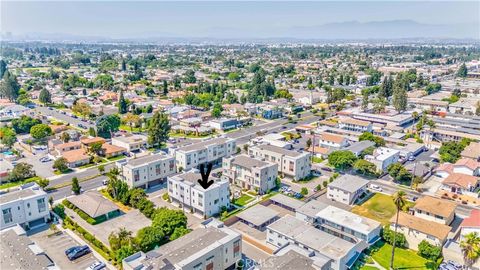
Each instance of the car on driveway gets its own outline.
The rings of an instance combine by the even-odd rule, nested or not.
[[[46,156],[43,157],[38,160],[41,161],[43,163],[48,162],[52,160],[50,157]]]
[[[91,252],[89,246],[85,245],[83,246],[77,246],[70,248],[65,251],[65,253],[69,260],[71,260],[71,261],[81,257]]]
[[[86,270],[98,270],[102,269],[106,267],[106,264],[104,262],[96,261],[95,262],[85,269]]]
[[[382,191],[384,190],[379,186],[375,184],[370,184],[370,189],[381,192]]]

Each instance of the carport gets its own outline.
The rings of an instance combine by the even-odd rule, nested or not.
[[[269,199],[271,202],[284,208],[290,211],[294,212],[302,206],[304,205],[304,202],[298,200],[287,196],[282,194],[277,194]]]
[[[237,215],[237,218],[244,223],[258,230],[263,231],[265,227],[273,222],[279,218],[279,212],[262,205],[258,204],[244,211]]]

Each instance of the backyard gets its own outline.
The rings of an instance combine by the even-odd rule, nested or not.
[[[245,193],[243,195],[235,200],[235,204],[240,206],[244,206],[255,199],[251,196]]]
[[[407,249],[399,248],[395,248],[394,267],[396,269],[436,269],[435,263],[424,258],[418,255],[415,251]],[[369,254],[365,260],[367,264],[362,266],[357,264],[354,269],[368,270],[379,269],[372,264],[373,260],[379,264],[382,268],[389,269],[390,260],[391,256],[392,246],[384,242],[380,241],[369,249],[370,250],[365,253]]]
[[[386,195],[379,193],[377,193],[368,200],[363,203],[352,208],[352,212],[378,221],[385,225],[389,224],[390,219],[396,212],[396,208],[394,204],[391,196]],[[410,208],[413,204],[409,203]]]

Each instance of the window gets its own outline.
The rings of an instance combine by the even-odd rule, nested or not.
[[[37,200],[38,210],[40,212],[44,212],[46,209],[46,205],[45,200],[46,199],[42,198]]]
[[[233,243],[234,257],[238,257],[240,254],[240,240],[238,240]]]
[[[202,263],[200,263],[196,265],[192,268],[195,270],[199,270],[202,269]]]
[[[214,267],[214,260],[213,262],[214,256],[212,256],[206,259],[206,270],[212,270],[214,269],[213,265]]]
[[[160,175],[161,173],[161,171],[160,164],[157,164],[155,165],[156,175]]]
[[[2,210],[3,214],[3,219],[5,223],[9,223],[13,221],[13,220],[11,212],[11,208],[7,208],[7,209]]]

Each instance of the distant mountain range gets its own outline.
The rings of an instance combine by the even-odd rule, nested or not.
[[[114,41],[185,42],[194,40],[199,42],[217,40],[234,40],[238,41],[263,40],[281,40],[285,41],[292,40],[296,41],[301,40],[376,40],[403,39],[467,39],[480,40],[480,23],[441,25],[420,23],[410,20],[392,20],[390,21],[381,21],[363,22],[353,21],[332,23],[314,26],[299,26],[287,28],[270,28],[262,26],[257,29],[251,29],[224,27],[211,28],[198,32],[194,35],[179,34],[160,32],[138,33],[121,37],[86,36],[60,33],[32,33],[21,35],[12,34],[8,35],[2,34],[2,40],[22,40],[77,41],[94,41],[103,42]]]

